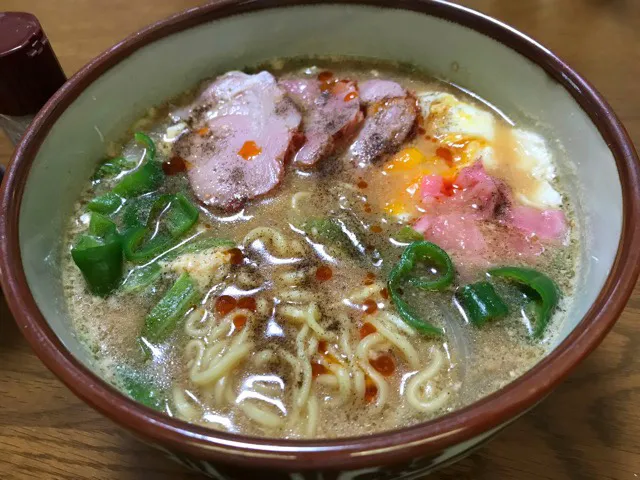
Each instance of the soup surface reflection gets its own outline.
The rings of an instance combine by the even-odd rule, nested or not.
[[[64,250],[66,299],[77,333],[92,353],[102,375],[132,398],[172,416],[223,431],[289,438],[327,438],[367,434],[414,424],[464,406],[516,379],[543,357],[572,295],[579,248],[579,230],[571,200],[562,186],[567,159],[541,126],[523,116],[508,117],[474,95],[405,67],[344,60],[276,61],[247,73],[229,72],[156,109],[137,122],[123,144],[109,146],[108,158],[100,165],[71,217]]]

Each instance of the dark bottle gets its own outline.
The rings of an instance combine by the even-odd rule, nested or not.
[[[0,126],[5,132],[13,144],[17,143],[35,115],[62,84],[66,81],[66,77],[37,18],[29,13],[15,12],[0,12]]]

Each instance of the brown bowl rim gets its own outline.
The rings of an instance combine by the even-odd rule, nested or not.
[[[328,2],[320,0],[221,0],[187,10],[140,30],[101,54],[76,73],[50,100],[37,116],[14,153],[0,195],[0,260],[1,282],[7,301],[21,331],[43,363],[80,398],[113,420],[154,443],[202,459],[246,467],[250,458],[250,468],[273,468],[291,470],[362,468],[440,454],[447,448],[473,438],[507,423],[540,401],[569,374],[576,365],[599,344],[620,315],[635,285],[640,269],[640,249],[633,247],[640,243],[640,223],[635,221],[640,215],[640,163],[629,136],[611,108],[594,87],[548,49],[511,27],[471,9],[440,0],[339,0]],[[39,310],[28,286],[22,266],[18,231],[20,206],[30,168],[45,137],[61,114],[88,85],[109,69],[141,47],[177,32],[211,21],[242,13],[281,7],[314,4],[354,4],[408,10],[452,21],[496,40],[543,68],[549,76],[571,94],[598,129],[615,157],[623,194],[623,227],[616,257],[608,277],[592,307],[568,337],[544,359],[524,375],[500,390],[462,409],[424,423],[375,435],[329,440],[287,440],[251,437],[220,432],[186,423],[155,412],[127,398],[87,369],[62,345]]]

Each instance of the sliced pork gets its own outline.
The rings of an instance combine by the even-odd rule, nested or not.
[[[544,252],[544,242],[560,242],[566,235],[567,229],[565,217],[561,210],[543,210],[515,204],[509,188],[501,181],[487,174],[480,161],[471,166],[465,168],[452,180],[436,175],[423,176],[420,187],[422,206],[427,212],[414,224],[414,229],[424,234],[425,239],[432,241],[451,253],[463,267],[467,265],[480,266],[489,261],[500,263],[508,259],[532,259]]]
[[[360,87],[360,98],[363,103],[369,104],[392,98],[398,98],[406,96],[406,92],[402,86],[394,81],[373,79],[362,83]]]
[[[565,237],[567,232],[567,226],[565,216],[562,210],[554,209],[541,210],[533,207],[525,206],[515,206],[510,210],[508,220],[517,228],[526,234],[531,236],[535,236],[543,240],[559,241]]]
[[[479,160],[474,165],[462,169],[454,180],[447,180],[437,175],[427,175],[422,178],[420,189],[422,204],[432,215],[455,212],[468,215],[477,220],[494,220],[504,225],[515,227],[525,234],[545,240],[560,241],[565,236],[567,229],[564,213],[558,209],[543,209],[516,204],[511,191],[503,182],[487,174]]]
[[[480,161],[472,166],[462,169],[454,180],[446,179],[438,175],[427,175],[422,178],[420,190],[423,204],[433,214],[441,212],[448,213],[453,212],[467,214],[478,220],[489,220],[495,218],[497,213],[508,206],[511,202],[507,187],[503,183],[487,174]]]
[[[305,78],[301,79],[287,79],[280,81],[280,85],[285,89],[294,102],[303,113],[303,132],[305,141],[292,160],[299,166],[306,167],[314,165],[321,159],[332,155],[353,139],[358,130],[363,119],[363,115],[360,109],[359,97],[356,84],[349,81],[321,81],[316,79]]]
[[[427,214],[423,215],[414,225],[414,229],[424,234],[427,239],[435,243],[447,251],[464,252],[469,255],[480,258],[487,247],[486,241],[477,221],[473,216],[456,213],[451,214],[435,215]]]
[[[412,131],[417,118],[418,112],[415,99],[410,96],[399,84],[390,81],[370,80],[360,85],[361,101],[366,107],[366,112],[364,124],[350,150],[355,161],[362,166],[373,162],[383,155],[397,151]]]
[[[238,209],[248,200],[266,193],[276,187],[283,177],[285,159],[295,147],[301,116],[296,107],[270,73],[266,72],[250,75],[240,72],[230,72],[218,78],[204,90],[188,112],[192,130],[179,138],[174,147],[174,154],[186,160],[190,166],[188,176],[194,192],[204,204],[230,210]]]

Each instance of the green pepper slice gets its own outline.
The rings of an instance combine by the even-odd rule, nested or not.
[[[123,273],[123,253],[121,237],[117,233],[115,224],[106,217],[93,213],[90,223],[89,234],[82,235],[71,251],[72,258],[80,270],[90,291],[95,295],[106,296],[118,287],[121,281]]]
[[[160,187],[164,178],[164,173],[160,164],[154,161],[156,150],[154,142],[145,134],[138,132],[134,134],[134,139],[145,147],[144,156],[141,166],[132,172],[126,175],[116,184],[112,190],[95,198],[88,203],[87,207],[89,211],[105,214],[112,214],[118,211],[128,199],[153,191]],[[107,176],[114,176],[126,169],[131,168],[126,159],[119,157],[103,164],[94,175],[93,180],[97,181]]]
[[[187,273],[183,273],[176,281],[159,302],[146,317],[141,336],[151,343],[157,343],[162,341],[170,335],[187,312],[199,302],[201,295],[191,277]]]
[[[173,239],[165,233],[157,233],[152,239],[147,239],[149,232],[146,227],[142,227],[126,233],[123,241],[123,250],[126,259],[135,263],[143,263],[159,256],[174,244]]]
[[[133,269],[127,276],[122,284],[123,291],[129,293],[140,292],[153,283],[162,275],[162,269],[158,263],[155,262],[145,266]]]
[[[402,319],[410,326],[419,332],[425,335],[442,336],[443,330],[419,318],[399,293],[402,282],[407,282],[416,287],[424,290],[437,291],[443,290],[453,283],[454,275],[454,268],[450,258],[446,252],[435,244],[423,240],[411,243],[404,251],[400,260],[389,274],[388,287],[392,300]],[[428,262],[433,264],[441,270],[440,275],[435,279],[426,279],[414,276],[413,272],[417,262]]]
[[[107,217],[98,213],[92,213],[89,224],[89,232],[92,236],[103,238],[109,235],[117,234],[117,228],[114,222]]]
[[[164,179],[164,174],[161,164],[155,161],[156,148],[154,142],[147,135],[137,131],[134,135],[135,141],[145,146],[145,151],[143,161],[140,167],[122,178],[113,188],[113,192],[118,195],[125,198],[132,198],[157,189],[162,183]]]
[[[155,190],[161,186],[164,178],[164,173],[160,164],[154,161],[150,161],[142,164],[139,168],[123,177],[113,188],[113,193],[125,198],[132,198]]]
[[[559,302],[561,294],[558,287],[554,281],[546,275],[534,269],[522,267],[500,267],[488,270],[488,272],[491,276],[514,281],[526,287],[535,293],[536,298],[535,301],[536,319],[533,333],[533,337],[538,339],[542,337]]]
[[[159,256],[177,243],[178,239],[192,227],[197,221],[199,214],[198,210],[182,193],[175,195],[164,195],[157,199],[152,207],[149,222],[146,227],[140,227],[127,233],[124,242],[124,252],[127,259],[137,263],[145,262]],[[160,218],[157,221],[157,229],[154,220],[156,216]]]
[[[87,209],[90,211],[108,215],[116,212],[124,203],[125,199],[118,195],[112,192],[108,192],[104,194],[94,198],[87,205]]]
[[[439,337],[443,335],[443,330],[421,319],[400,295],[397,284],[393,283],[390,279],[388,286],[391,298],[400,316],[406,324],[418,332],[426,336],[434,336]]]
[[[435,244],[427,241],[415,241],[406,247],[399,262],[394,269],[398,269],[396,276],[400,275],[407,278],[409,283],[418,288],[431,291],[441,291],[451,285],[454,279],[455,269],[451,260],[447,253],[441,248]],[[419,277],[412,274],[418,262],[433,264],[437,269],[439,274],[435,279],[427,279],[423,277]]]
[[[153,262],[151,264],[133,269],[126,277],[122,285],[123,291],[130,293],[142,291],[147,287],[155,282],[162,274],[162,269],[158,262]],[[194,253],[221,247],[231,248],[235,246],[235,241],[208,236],[197,238],[181,245],[171,250],[165,255],[161,256],[163,260],[171,260],[183,254]]]
[[[172,237],[177,238],[181,236],[185,233],[196,223],[199,216],[199,211],[189,200],[184,194],[179,193],[169,200],[167,208],[163,216],[163,220],[166,228]]]
[[[424,236],[409,226],[404,225],[393,237],[396,241],[404,243],[410,243],[416,241],[420,241],[424,240]]]
[[[160,197],[160,195],[152,193],[129,200],[123,210],[122,217],[122,227],[124,232],[126,232],[148,225],[153,207]]]
[[[167,260],[172,259],[184,254],[195,253],[215,248],[225,247],[228,248],[232,248],[236,245],[234,241],[210,236],[199,236],[194,239],[177,247],[169,252],[163,259]]]
[[[108,159],[100,165],[92,177],[92,181],[96,182],[105,178],[110,178],[116,176],[125,170],[133,168],[136,164],[123,157],[118,157],[116,158]]]
[[[144,405],[155,410],[161,411],[165,408],[166,396],[164,391],[146,378],[129,367],[122,367],[117,370],[118,378],[124,390],[131,398]]]
[[[456,292],[456,298],[467,314],[469,321],[479,327],[489,320],[505,317],[508,313],[508,307],[497,293],[491,283],[484,281],[466,285]]]
[[[309,235],[319,240],[335,243],[349,242],[348,238],[343,231],[341,227],[334,219],[325,217],[317,217],[306,220],[302,226],[303,230]]]
[[[150,162],[155,160],[156,152],[156,148],[155,144],[151,138],[147,135],[141,132],[134,132],[134,138],[137,143],[145,147],[144,161]]]
[[[343,220],[337,218],[323,217],[317,217],[307,220],[301,227],[313,241],[332,247],[334,247],[354,258],[361,258],[365,256],[365,245],[362,239],[361,232],[356,232],[354,228],[349,228]]]

